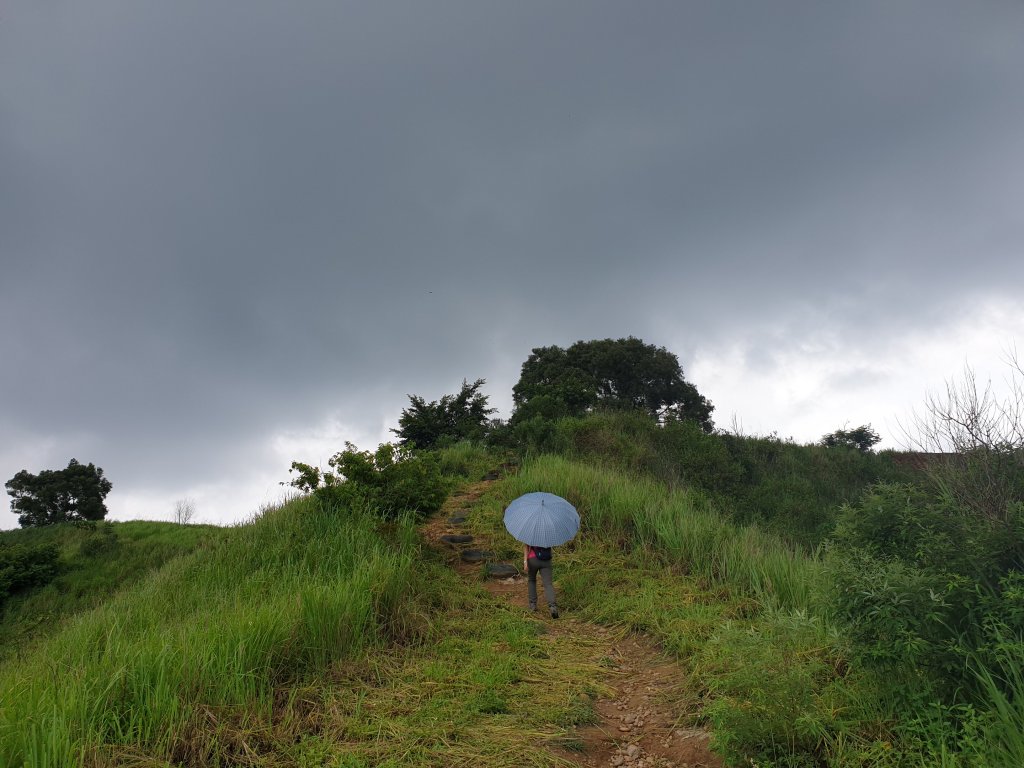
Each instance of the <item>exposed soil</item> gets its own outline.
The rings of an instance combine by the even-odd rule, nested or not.
[[[557,621],[548,617],[542,594],[538,613],[528,612],[526,580],[523,576],[487,579],[486,586],[489,592],[521,609],[525,620],[542,620],[547,631],[540,636],[543,642],[556,644],[567,635],[584,636],[589,642],[576,645],[592,656],[589,661],[607,670],[604,682],[611,694],[597,699],[595,706],[598,722],[577,730],[574,749],[558,749],[559,756],[568,763],[581,766],[627,768],[721,768],[724,764],[708,747],[710,736],[706,730],[679,725],[671,707],[686,684],[685,674],[648,638],[642,635],[625,635],[563,613]],[[454,555],[461,547],[442,543],[441,536],[462,533],[461,524],[450,522],[453,515],[471,514],[473,505],[495,478],[491,476],[448,501],[444,509],[424,526],[424,535],[433,545],[453,553],[449,561],[466,579],[480,579],[480,566]],[[486,548],[491,542],[476,540],[464,546]]]

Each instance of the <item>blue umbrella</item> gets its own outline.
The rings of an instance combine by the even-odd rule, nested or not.
[[[504,517],[505,527],[514,538],[527,545],[549,547],[561,545],[572,539],[579,530],[580,519],[576,510],[567,500],[554,494],[543,492],[532,492],[523,495],[512,501],[505,510]]]

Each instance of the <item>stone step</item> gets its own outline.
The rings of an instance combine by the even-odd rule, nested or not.
[[[488,551],[476,549],[466,549],[461,552],[461,557],[464,562],[482,562],[488,560],[493,557],[493,553]]]
[[[466,544],[472,542],[474,536],[462,534],[449,534],[440,536],[440,540],[445,543],[453,545]]]
[[[448,518],[448,523],[450,524],[457,525],[465,523],[466,517],[462,515],[456,515]]]
[[[507,578],[519,575],[519,570],[513,565],[502,563],[487,563],[486,568],[487,576],[495,578]]]

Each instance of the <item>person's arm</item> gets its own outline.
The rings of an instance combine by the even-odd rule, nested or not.
[[[528,558],[529,546],[524,543],[523,558],[523,568],[524,574],[528,569]]]

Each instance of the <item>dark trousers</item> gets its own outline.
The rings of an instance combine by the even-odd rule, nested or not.
[[[538,573],[541,577],[547,602],[550,607],[556,605],[552,574],[552,566],[551,561],[543,561],[532,557],[527,560],[528,570],[528,596],[530,608],[535,608],[537,604],[537,586],[536,582]]]

